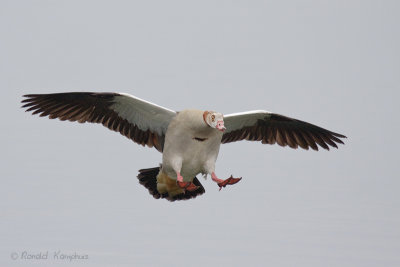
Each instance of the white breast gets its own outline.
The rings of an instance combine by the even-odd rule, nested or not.
[[[217,158],[222,137],[222,133],[216,129],[210,127],[203,121],[203,111],[195,110],[186,110],[179,113],[171,122],[166,133],[163,155],[163,171],[167,173],[171,178],[176,178],[176,171],[179,171],[186,181],[193,179],[197,174],[201,173],[208,174],[215,170],[215,162]],[[195,138],[206,139],[203,141],[195,140]]]

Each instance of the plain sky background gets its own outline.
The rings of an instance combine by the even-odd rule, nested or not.
[[[400,18],[400,1],[139,1],[0,1],[0,69],[1,107],[0,266],[357,266],[400,266],[400,182],[398,172],[399,160]],[[241,183],[218,192],[218,186],[209,179],[203,182],[207,193],[193,200],[173,203],[153,199],[136,178],[138,169],[158,166],[162,156],[154,149],[144,148],[100,125],[71,123],[31,116],[20,108],[21,95],[29,93],[50,93],[67,91],[110,91],[125,92],[175,110],[188,108],[211,109],[225,114],[257,109],[264,109],[307,121],[348,136],[346,145],[330,151],[304,151],[243,141],[222,146],[216,170],[220,177],[243,176]],[[31,254],[49,251],[49,260],[11,260],[11,254],[25,251]],[[55,260],[52,255],[58,251],[65,254],[89,255],[89,260]]]

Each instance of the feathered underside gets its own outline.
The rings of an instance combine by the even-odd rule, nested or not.
[[[98,123],[103,125],[111,130],[118,132],[137,143],[144,146],[154,147],[162,153],[166,130],[169,123],[177,113],[166,109],[134,97],[128,95],[116,93],[105,93],[77,92],[75,93],[35,94],[24,95],[25,99],[22,102],[27,110],[42,117],[47,116],[51,119],[57,118],[63,121],[66,120],[82,123],[88,122],[93,123]]]
[[[205,193],[205,189],[196,177],[193,178],[193,183],[200,188],[194,191],[186,191],[181,189],[181,193],[173,194],[167,191],[162,193],[159,192],[157,188],[157,178],[159,174],[161,167],[143,169],[139,170],[139,173],[137,177],[139,179],[139,183],[146,187],[151,195],[156,199],[163,198],[167,199],[167,200],[172,202],[178,200],[186,200],[194,198]],[[180,189],[176,184],[176,180],[171,180],[177,189]]]
[[[256,141],[260,141],[264,144],[273,144],[277,143],[281,146],[288,146],[295,149],[299,147],[308,150],[310,146],[314,150],[318,150],[318,145],[323,148],[329,150],[329,146],[337,148],[337,144],[344,144],[340,138],[347,138],[344,135],[330,131],[315,125],[306,122],[281,115],[264,111],[254,111],[252,112],[238,113],[225,116],[225,125],[227,128],[222,138],[222,143],[228,143],[243,140]]]

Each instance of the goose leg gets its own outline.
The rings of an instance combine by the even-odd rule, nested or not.
[[[183,179],[182,174],[181,176],[180,172],[177,172],[177,185],[181,188],[190,191],[194,191],[200,188],[191,182],[184,182]]]
[[[234,178],[232,175],[228,178],[224,180],[218,178],[214,172],[212,172],[211,176],[213,181],[215,181],[218,185],[220,190],[227,185],[231,185],[235,184],[241,180],[243,178]]]

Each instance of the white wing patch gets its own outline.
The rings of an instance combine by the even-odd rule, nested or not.
[[[161,136],[165,133],[170,122],[175,115],[176,117],[176,112],[172,110],[168,109],[152,103],[133,96],[128,94],[120,93],[120,96],[115,96],[114,99],[115,103],[110,106],[110,108],[117,112],[120,117],[124,119],[137,126],[141,130],[145,131],[149,130]]]
[[[224,116],[225,127],[227,128],[225,132],[228,133],[237,130],[241,129],[244,127],[252,126],[256,124],[259,119],[264,119],[271,116],[271,112],[270,112],[263,110],[253,110],[255,111],[251,111],[236,113],[229,114]]]

